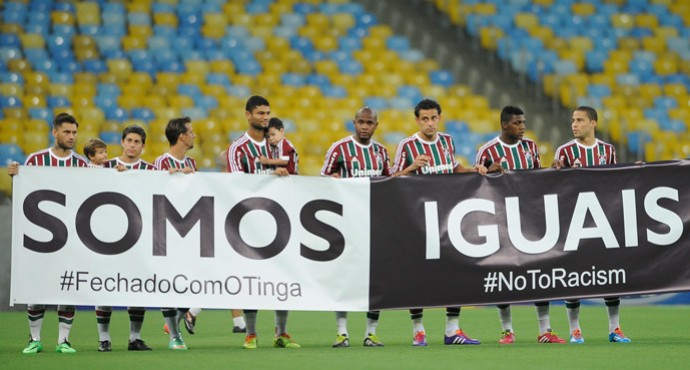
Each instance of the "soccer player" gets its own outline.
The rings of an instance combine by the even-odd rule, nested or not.
[[[30,154],[25,161],[25,165],[32,166],[75,167],[88,167],[87,160],[73,151],[77,135],[78,123],[74,117],[66,113],[60,113],[54,116],[52,134],[55,139],[55,143],[52,147]],[[41,330],[45,312],[45,305],[29,304],[27,309],[30,331],[30,340],[27,347],[23,350],[23,354],[35,354],[44,350],[41,341]],[[69,335],[72,325],[76,306],[66,305],[58,305],[57,310],[59,323],[57,353],[77,353],[69,341]],[[11,177],[19,173],[19,164],[15,162],[8,166],[8,173]]]
[[[145,146],[146,134],[143,128],[137,125],[130,125],[123,130],[121,144],[123,149],[121,155],[103,163],[102,166],[106,168],[114,168],[121,172],[128,170],[155,170],[155,166],[145,161],[141,160],[140,156]],[[141,331],[143,324],[145,313],[145,309],[141,307],[128,307],[128,313],[130,321],[130,332],[128,346],[128,351],[147,351],[152,350],[141,338]],[[112,344],[109,329],[112,313],[112,307],[108,306],[96,306],[96,310],[97,326],[99,334],[99,352],[108,352],[112,351]],[[84,151],[93,164],[94,162],[89,154],[92,150],[87,150],[86,145]]]
[[[266,132],[271,114],[269,102],[266,98],[254,95],[248,99],[245,106],[245,113],[248,123],[248,129],[241,137],[231,144],[227,152],[228,171],[252,174],[273,174],[286,177],[289,173],[285,167],[274,167],[261,163],[260,156],[271,158],[270,145],[266,137]],[[299,344],[294,341],[287,332],[287,325],[288,311],[275,310],[275,332],[274,347],[283,348],[300,348]],[[247,332],[243,349],[257,349],[257,334],[256,330],[257,310],[244,310]]]
[[[265,165],[272,165],[278,167],[285,167],[290,174],[298,174],[298,165],[299,161],[295,147],[285,136],[283,121],[276,117],[272,117],[269,121],[268,129],[266,135],[267,139],[269,143],[273,159],[263,156],[260,157],[261,163]]]
[[[107,146],[103,141],[97,138],[91,138],[85,145],[83,149],[83,153],[90,163],[90,167],[102,168],[107,161],[108,161]]]
[[[596,138],[596,129],[598,118],[597,112],[593,107],[581,106],[576,108],[572,114],[571,126],[574,139],[562,145],[556,150],[553,167],[557,168],[570,167],[588,167],[615,164],[617,163],[615,150],[614,146]],[[632,342],[621,332],[619,317],[620,297],[608,297],[603,299],[607,308],[609,328],[609,342],[625,343]],[[584,343],[579,320],[580,299],[569,299],[565,300],[570,330],[570,343]]]
[[[202,312],[202,308],[190,308],[184,318],[185,329],[191,334],[195,334],[195,326],[198,315]],[[246,333],[246,324],[241,310],[236,309],[232,309],[231,312],[233,319],[233,333]],[[217,167],[220,172],[228,172],[227,153],[227,148],[216,156],[216,161]]]
[[[146,136],[145,130],[140,126],[135,124],[127,127],[123,130],[121,142],[122,150],[122,155],[112,159],[105,163],[105,167],[110,168],[114,168],[119,171],[134,170],[153,170],[157,169],[154,165],[141,159],[141,154],[145,148]]]
[[[486,168],[480,165],[469,168],[465,168],[457,162],[455,155],[455,144],[451,136],[438,131],[438,125],[442,118],[441,106],[435,100],[425,99],[416,104],[414,112],[419,131],[399,143],[396,152],[393,169],[395,176],[414,174],[422,175],[433,174],[445,174],[469,172],[478,172],[482,175],[486,175]],[[446,327],[444,341],[445,345],[460,344],[480,344],[480,341],[467,336],[459,326],[460,307],[446,307]],[[411,318],[413,322],[413,346],[427,346],[425,330],[423,323],[423,309],[410,309]]]
[[[524,137],[526,126],[525,114],[519,107],[507,106],[502,109],[500,117],[501,123],[501,134],[483,145],[479,150],[476,157],[476,164],[486,166],[489,172],[502,172],[508,170],[526,170],[542,168],[537,145],[534,141]],[[539,330],[538,343],[564,343],[565,341],[557,336],[551,329],[549,311],[549,301],[535,303],[538,318]],[[505,344],[511,344],[515,342],[515,335],[512,324],[512,314],[509,304],[498,305],[499,315],[502,327],[502,336],[498,343]]]
[[[321,170],[321,175],[342,178],[392,176],[392,170],[389,165],[390,161],[387,149],[381,144],[371,139],[378,125],[377,112],[369,107],[363,107],[357,111],[353,120],[355,133],[332,144],[326,155],[324,164]],[[367,316],[367,322],[363,345],[369,347],[379,347],[385,344],[376,336],[376,329],[379,321],[380,311],[368,311]],[[338,311],[336,315],[337,333],[336,341],[331,345],[335,348],[342,347],[349,347],[350,343],[347,328],[347,312]]]
[[[166,126],[165,133],[170,145],[169,151],[160,156],[155,160],[154,165],[156,169],[167,171],[171,174],[179,172],[186,174],[192,174],[197,171],[196,161],[185,154],[194,147],[195,136],[190,117],[172,118]],[[170,337],[169,348],[175,350],[187,350],[187,346],[181,336],[179,325],[184,318],[188,310],[187,308],[161,308],[167,328],[168,333]]]

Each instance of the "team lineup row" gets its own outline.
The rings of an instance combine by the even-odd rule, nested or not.
[[[536,169],[541,168],[538,146],[534,141],[524,137],[526,126],[525,114],[519,107],[505,106],[500,114],[501,134],[480,147],[473,167],[467,169],[456,161],[454,138],[437,130],[442,118],[442,109],[435,100],[425,99],[417,104],[414,110],[418,131],[398,144],[392,166],[386,147],[372,139],[379,124],[377,111],[365,106],[355,113],[353,134],[333,143],[326,154],[320,175],[338,178],[441,174],[475,172],[484,175],[489,172]],[[164,131],[171,147],[152,164],[140,159],[147,139],[145,129],[136,125],[128,126],[122,133],[122,154],[109,160],[105,144],[97,139],[90,140],[84,147],[85,158],[73,152],[79,124],[74,117],[64,112],[54,117],[52,132],[56,142],[53,146],[28,156],[24,165],[70,167],[114,168],[119,171],[134,170],[163,170],[172,173],[193,174],[197,169],[195,160],[185,154],[194,146],[195,136],[191,119],[187,117],[170,119]],[[270,103],[262,96],[252,96],[246,101],[245,114],[248,124],[247,131],[218,156],[219,168],[228,172],[285,176],[299,173],[297,150],[285,136],[282,121],[271,117]],[[556,151],[553,167],[580,167],[616,164],[615,147],[596,138],[597,113],[593,108],[582,106],[572,112],[573,140],[560,146]],[[188,331],[192,333],[198,309],[163,308],[162,312],[170,338],[169,349],[187,350],[179,328],[183,320]],[[461,307],[447,307],[444,344],[453,345],[477,345],[481,342],[466,335],[459,325]],[[23,352],[27,354],[42,352],[41,329],[46,307],[42,305],[29,305],[27,310],[30,330],[30,342]],[[75,310],[75,306],[59,305],[58,309],[59,329],[57,353],[76,353],[68,341]],[[536,302],[539,330],[538,343],[566,343],[550,327],[549,302]],[[140,337],[145,309],[129,307],[130,327],[129,350],[151,350]],[[609,341],[614,342],[630,342],[620,329],[619,316],[620,298],[605,298],[609,321]],[[244,349],[257,349],[256,310],[244,310],[245,329],[239,315],[235,314],[237,330],[246,330]],[[300,348],[287,332],[288,311],[276,311],[274,347]],[[109,322],[112,308],[100,306],[96,308],[100,342],[99,351],[110,352]],[[566,300],[571,343],[584,343],[579,321],[579,299]],[[515,342],[510,305],[498,305],[502,332],[499,343],[510,344]],[[410,309],[413,326],[413,346],[427,346],[422,309]],[[368,346],[383,346],[383,342],[375,335],[380,312],[371,310],[367,315],[367,325],[363,345]],[[337,334],[333,347],[346,347],[350,345],[347,329],[347,312],[336,312]],[[9,176],[19,175],[19,163],[8,165]]]

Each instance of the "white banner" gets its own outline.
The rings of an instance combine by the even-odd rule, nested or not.
[[[338,179],[293,176],[282,178],[274,176],[216,173],[172,174],[156,171],[128,171],[120,173],[110,169],[33,167],[23,166],[13,180],[12,261],[11,304],[24,303],[131,306],[367,311],[369,295],[370,235],[370,189],[368,179]]]

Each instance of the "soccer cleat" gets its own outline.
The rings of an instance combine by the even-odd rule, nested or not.
[[[180,337],[174,337],[169,343],[169,349],[176,350],[187,350],[188,348],[185,343],[183,339]]]
[[[463,329],[459,329],[451,336],[444,335],[444,344],[449,345],[477,345],[481,343],[479,340],[469,338],[462,330]]]
[[[98,352],[111,352],[112,350],[112,345],[110,341],[108,340],[104,340],[106,341],[100,341],[99,343]]]
[[[366,347],[380,347],[384,346],[384,343],[375,335],[376,334],[370,333],[364,338],[363,345]]]
[[[246,333],[246,326],[244,327],[234,326],[233,329],[233,333]]]
[[[301,346],[294,341],[287,333],[285,333],[278,336],[278,337],[274,339],[274,347],[279,348],[300,348]]]
[[[23,350],[23,354],[35,354],[40,352],[43,350],[43,346],[41,342],[39,341],[33,340],[33,337],[29,342],[26,348]]]
[[[539,336],[538,337],[538,342],[541,343],[565,343],[565,340],[558,337],[557,334],[550,329],[548,329],[547,332]]]
[[[136,339],[133,341],[129,342],[128,347],[128,351],[150,351],[153,349],[147,345],[146,345],[144,341],[140,339]]]
[[[508,330],[506,330],[502,332],[502,334],[501,339],[497,342],[500,344],[513,344],[515,341],[515,335],[512,331]]]
[[[348,347],[350,346],[350,342],[348,336],[345,334],[338,334],[336,340],[331,347],[335,348]]]
[[[417,331],[414,336],[412,345],[415,346],[427,346],[426,335],[424,331]]]
[[[184,324],[186,329],[189,334],[195,334],[194,329],[195,327],[196,317],[193,315],[188,311],[185,315],[184,320]]]
[[[573,331],[570,336],[570,343],[573,343],[580,344],[584,343],[584,339],[583,337],[580,329],[577,329]]]
[[[163,328],[163,332],[166,334],[169,334],[170,332],[169,328],[167,324],[164,324]]]
[[[621,328],[616,328],[614,331],[609,334],[609,340],[610,342],[619,343],[627,343],[631,342],[631,339],[627,338],[620,329]]]
[[[71,345],[68,341],[64,341],[56,346],[56,352],[59,353],[67,353],[71,354],[72,353],[76,353],[77,351],[71,347]]]
[[[243,346],[244,349],[256,349],[257,347],[257,338],[256,334],[251,334],[246,336]]]

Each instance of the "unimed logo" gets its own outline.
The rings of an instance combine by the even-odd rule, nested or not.
[[[106,255],[116,255],[128,251],[139,241],[144,227],[152,227],[152,256],[167,256],[166,224],[170,224],[180,236],[185,237],[196,224],[200,224],[200,256],[210,258],[215,256],[214,233],[219,220],[214,219],[214,196],[201,196],[185,215],[180,214],[172,201],[164,195],[153,194],[152,199],[152,220],[144,220],[137,204],[126,195],[116,192],[100,192],[92,195],[79,206],[74,221],[78,237],[87,248],[96,253]],[[274,200],[260,197],[242,199],[230,209],[221,225],[230,246],[239,254],[247,258],[257,260],[269,259],[279,254],[286,248],[292,234],[293,226],[284,207]],[[68,237],[67,220],[63,220],[41,209],[41,202],[51,202],[65,207],[67,194],[51,190],[37,190],[27,195],[23,203],[23,213],[27,221],[49,232],[53,238],[47,241],[40,241],[27,234],[23,234],[23,247],[41,253],[53,253],[65,247]],[[300,255],[306,259],[322,262],[335,260],[343,253],[345,246],[344,234],[336,227],[316,218],[317,212],[328,212],[342,217],[344,207],[339,202],[323,199],[315,199],[304,204],[300,210],[300,225],[308,232],[328,242],[328,249],[314,249],[300,241]],[[239,228],[243,217],[254,211],[264,211],[271,215],[278,226],[273,241],[266,246],[258,247],[249,244],[240,236]],[[100,241],[92,229],[91,219],[95,211],[102,206],[113,206],[121,209],[127,217],[127,229],[121,239],[113,242]]]

